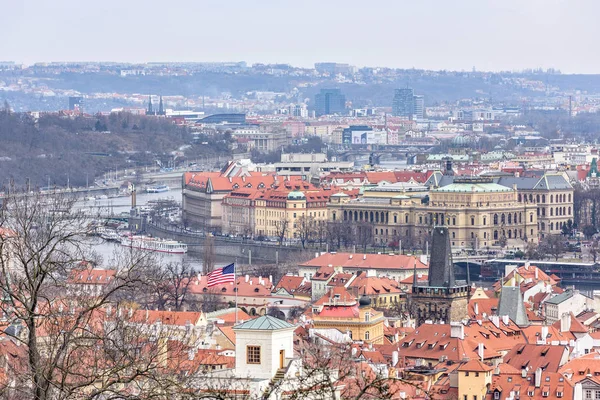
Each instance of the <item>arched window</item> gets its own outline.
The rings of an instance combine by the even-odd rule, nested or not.
[[[471,225],[474,226],[475,224],[475,218],[473,217],[471,217]]]
[[[452,239],[455,239],[455,232],[452,232]]]
[[[510,214],[508,214],[508,224],[512,224],[512,215]]]
[[[336,212],[333,212],[332,215],[333,222],[334,221],[336,220]],[[346,218],[346,213],[345,216]]]
[[[571,207],[568,207],[568,214],[566,214],[570,216],[571,214]]]
[[[366,312],[368,313],[365,313],[364,320],[365,318],[365,322],[370,322],[370,312]]]
[[[378,229],[376,227],[375,229],[375,235],[379,234],[378,233]]]
[[[533,213],[530,213],[530,222],[533,222]]]
[[[376,213],[375,216],[375,222],[378,223],[379,223],[379,213]]]
[[[498,232],[496,229],[493,234],[493,236],[494,240],[498,240]]]
[[[540,201],[540,195],[538,195],[540,194],[536,195],[536,202],[539,203]]]
[[[546,216],[546,209],[544,208],[541,209],[542,216]]]
[[[542,195],[542,203],[546,203],[546,196],[544,195]]]
[[[405,223],[407,223],[408,225],[409,220],[409,216],[407,213],[405,216]]]
[[[554,230],[554,223],[550,223],[550,231]]]
[[[370,215],[370,222],[374,222],[374,214],[371,210]]]
[[[553,203],[554,196],[552,195],[550,195],[550,203]]]
[[[452,225],[456,225],[456,219],[454,216],[452,219]]]
[[[483,236],[485,240],[486,238],[487,240],[487,232],[484,232]]]
[[[573,201],[571,199],[571,194],[568,194],[568,202],[569,202]]]
[[[506,220],[505,218],[505,214],[503,214],[505,213],[501,214],[501,224],[505,224]]]
[[[554,212],[552,206],[550,209],[550,216],[553,216]]]
[[[494,214],[493,221],[494,221],[494,225],[498,225],[498,215],[496,214]]]
[[[365,336],[364,334],[365,340],[370,340],[370,333],[369,331],[365,331]]]
[[[518,202],[522,202],[522,195],[520,194],[518,194]]]
[[[397,222],[397,216],[398,215],[394,214],[393,218],[395,225]]]
[[[486,217],[483,217],[483,225],[485,226],[486,225],[486,221],[487,221]]]

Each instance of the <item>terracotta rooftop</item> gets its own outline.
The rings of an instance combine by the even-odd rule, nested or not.
[[[416,266],[418,270],[428,269],[427,264],[422,263],[418,257],[403,255],[373,254],[332,253],[326,253],[300,265],[318,268],[329,265],[336,266],[341,266],[345,269],[372,269],[383,270],[387,269],[391,270],[395,269],[412,270],[416,261]]]

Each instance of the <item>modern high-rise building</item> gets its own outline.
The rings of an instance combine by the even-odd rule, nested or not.
[[[315,111],[317,116],[327,115],[334,114],[344,114],[345,108],[346,98],[342,93],[340,89],[321,89],[319,93],[315,95]]]
[[[395,116],[404,117],[412,119],[414,114],[415,109],[415,105],[414,92],[412,88],[406,88],[402,89],[396,89],[392,105],[392,114]]]
[[[416,119],[423,119],[424,117],[424,96],[422,95],[415,95],[414,98],[414,115]]]
[[[413,88],[405,88],[403,89],[396,89],[392,105],[392,115],[413,119],[424,119],[424,95],[415,95]]]
[[[76,97],[69,97],[69,110],[73,111],[77,110],[81,112],[83,111],[83,97],[79,96],[74,96]]]

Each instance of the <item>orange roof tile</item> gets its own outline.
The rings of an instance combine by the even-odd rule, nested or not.
[[[300,265],[319,268],[330,265],[335,266],[341,266],[345,269],[376,269],[380,270],[391,269],[395,269],[412,270],[415,264],[418,270],[427,269],[427,265],[421,262],[419,258],[414,256],[404,255],[370,254],[334,253],[326,253],[319,256]]]

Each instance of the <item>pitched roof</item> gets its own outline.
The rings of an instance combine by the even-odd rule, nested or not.
[[[233,327],[234,331],[237,330],[277,330],[291,328],[295,328],[295,326],[287,322],[271,316],[265,315],[258,318],[244,322]]]
[[[508,315],[510,319],[514,321],[520,327],[526,326],[530,323],[527,316],[523,302],[523,297],[519,288],[510,286],[502,286],[498,307],[498,315],[502,316],[504,315]]]
[[[458,371],[480,372],[484,372],[491,371],[493,368],[490,366],[483,363],[479,360],[474,359],[460,365],[458,369]]]
[[[547,345],[525,344],[521,344],[513,347],[504,357],[504,362],[507,363],[520,370],[524,368],[535,371],[538,367],[545,371],[557,372],[561,365],[564,353],[567,351],[567,347],[563,345]]]
[[[398,269],[407,270],[412,270],[416,261],[417,269],[426,269],[429,267],[420,261],[418,257],[406,255],[370,254],[334,253],[325,253],[317,257],[302,264],[300,266],[311,267],[321,267],[330,265],[335,266],[341,266],[345,269],[374,269],[383,270],[387,269],[392,270]]]

